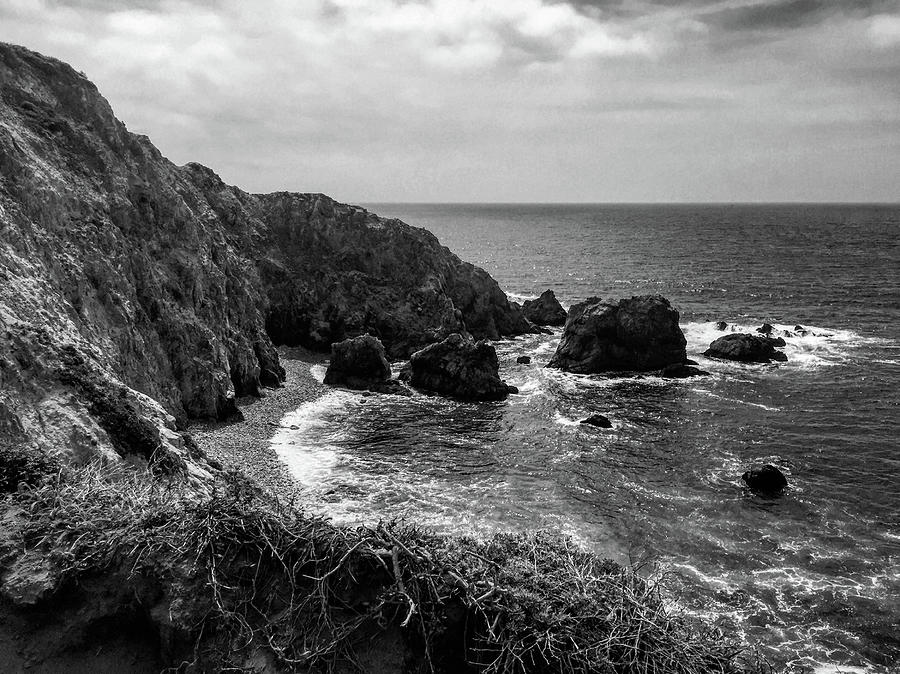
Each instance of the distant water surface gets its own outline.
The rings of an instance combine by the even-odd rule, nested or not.
[[[454,252],[489,271],[514,300],[533,297],[549,286],[565,305],[592,295],[615,298],[647,293],[662,293],[680,310],[689,352],[713,376],[675,382],[645,376],[585,377],[544,369],[560,335],[530,336],[499,343],[502,375],[522,392],[503,403],[465,404],[425,395],[409,398],[364,395],[337,390],[287,416],[273,441],[290,468],[336,521],[361,522],[400,515],[447,532],[475,533],[543,527],[570,533],[587,547],[623,562],[645,560],[669,570],[669,587],[688,611],[713,617],[760,645],[773,662],[797,672],[900,671],[900,214],[900,206],[759,205],[379,205],[370,210],[431,230]],[[713,323],[723,319],[734,331],[750,331],[768,321],[786,336],[789,361],[783,365],[749,366],[711,361],[699,355],[718,334]],[[746,465],[763,461],[779,464],[792,485],[784,497],[770,501],[748,494],[739,480]],[[598,411],[614,420],[610,431],[584,427],[577,420]],[[532,355],[532,365],[516,365],[515,358]],[[796,336],[797,323],[812,332]]]

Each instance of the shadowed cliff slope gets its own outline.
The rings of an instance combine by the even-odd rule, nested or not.
[[[179,167],[164,158],[146,137],[129,133],[93,84],[66,64],[19,47],[0,43],[0,439],[47,444],[86,454],[128,454],[135,432],[149,456],[155,446],[181,442],[174,430],[186,417],[226,418],[235,413],[234,396],[258,393],[260,386],[275,386],[284,378],[274,343],[326,349],[331,342],[368,331],[380,337],[394,358],[454,332],[468,331],[480,339],[525,333],[532,327],[486,272],[460,260],[427,232],[315,194],[252,195],[224,183],[212,170],[194,163]],[[141,427],[149,417],[156,430]]]

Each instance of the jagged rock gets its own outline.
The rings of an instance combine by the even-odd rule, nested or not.
[[[93,418],[101,408],[111,411],[112,400],[101,395],[88,400],[83,385],[63,377],[62,347],[95,364],[97,389],[122,390],[137,417],[158,416],[157,402],[180,428],[191,418],[229,419],[237,415],[236,399],[285,380],[275,344],[327,349],[332,343],[368,332],[379,337],[391,357],[405,357],[416,349],[457,331],[488,339],[527,333],[535,329],[486,272],[460,260],[428,232],[316,194],[277,193],[257,196],[225,184],[211,169],[192,163],[176,167],[145,137],[129,133],[93,84],[66,64],[16,46],[0,44],[0,229],[0,365],[0,404],[17,423],[0,424],[0,441],[32,443],[78,459],[118,456],[103,423]],[[49,406],[58,423],[42,424]]]
[[[332,344],[331,358],[324,379],[325,384],[345,387],[357,390],[365,390],[386,393],[405,393],[406,389],[398,381],[391,381],[391,370],[382,343],[376,338],[369,335],[364,335]]]
[[[411,355],[408,368],[404,374],[410,386],[467,400],[500,400],[516,390],[503,382],[499,376],[499,365],[495,348],[486,341],[474,342],[458,334],[454,334]]]
[[[522,355],[524,356],[520,356],[516,359],[517,364],[530,364],[532,360],[530,356],[528,356]]]
[[[715,325],[716,329],[720,331],[725,331],[728,327],[728,326],[727,322],[723,321],[718,321]]]
[[[660,371],[660,376],[664,378],[686,378],[694,376],[708,376],[710,373],[687,363],[680,363],[667,366]]]
[[[526,317],[534,324],[540,326],[562,326],[566,321],[567,313],[558,301],[553,291],[549,289],[541,294],[536,300],[526,300],[523,305],[523,310]]]
[[[595,373],[609,371],[649,371],[684,362],[686,358],[686,340],[678,324],[678,313],[664,297],[657,295],[648,295],[612,302],[603,301],[599,298],[591,298],[570,308],[561,340],[548,366],[576,373]]]
[[[771,340],[765,337],[743,333],[733,333],[720,337],[713,341],[703,355],[709,357],[751,363],[768,363],[774,360],[782,362],[787,361],[787,357],[783,352],[777,351]]]
[[[767,336],[773,332],[774,328],[770,323],[764,323],[761,327],[757,328],[757,332]]]
[[[782,492],[788,483],[786,478],[782,472],[776,467],[770,464],[766,464],[752,467],[742,475],[742,479],[748,486],[753,491],[765,494],[774,495]]]
[[[594,414],[580,421],[581,424],[589,425],[601,428],[612,428],[612,421],[602,414]]]

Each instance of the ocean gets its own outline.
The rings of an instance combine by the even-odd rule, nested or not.
[[[671,381],[649,376],[577,376],[545,368],[561,332],[497,342],[502,377],[521,391],[502,403],[466,404],[424,394],[405,398],[335,390],[286,416],[272,443],[321,512],[344,524],[403,517],[444,532],[483,535],[496,531],[542,528],[566,533],[596,553],[661,574],[673,604],[686,613],[703,616],[752,643],[775,665],[793,672],[900,672],[900,205],[421,205],[371,204],[371,211],[431,230],[448,248],[491,273],[513,300],[522,301],[550,287],[565,306],[592,296],[615,298],[661,293],[678,309],[690,356],[711,376]],[[745,365],[708,360],[700,355],[717,335],[716,321],[726,321],[730,331],[753,331],[767,321],[786,339],[787,364]],[[765,499],[747,492],[739,478],[750,463],[774,462],[787,474],[790,486],[781,498]],[[611,418],[613,429],[588,428],[577,421],[596,411]],[[515,364],[519,354],[533,357],[530,365]]]

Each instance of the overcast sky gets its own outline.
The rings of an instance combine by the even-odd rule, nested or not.
[[[163,153],[178,164],[196,160],[215,169],[225,180],[252,191],[323,191],[342,201],[900,201],[900,0],[380,0],[1,0],[0,38],[65,60],[93,80],[131,131],[148,134]]]

